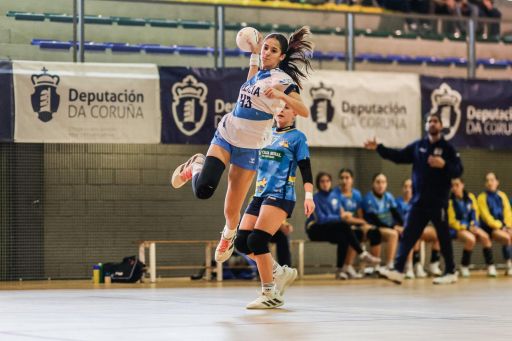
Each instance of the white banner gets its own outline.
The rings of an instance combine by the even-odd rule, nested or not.
[[[15,142],[67,143],[160,143],[161,120],[159,74],[156,65],[146,64],[58,63],[51,62],[13,61],[13,76],[15,99]]]
[[[421,98],[419,76],[412,74],[380,73],[370,72],[352,72],[316,70],[305,83],[302,93],[302,98],[311,111],[311,116],[307,119],[297,118],[297,127],[307,135],[309,146],[344,147],[362,147],[364,142],[368,139],[376,137],[378,141],[390,147],[403,147],[421,136]]]

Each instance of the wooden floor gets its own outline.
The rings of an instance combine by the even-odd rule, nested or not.
[[[255,281],[215,283],[185,280],[167,280],[154,284],[116,285],[93,285],[85,281],[57,281],[0,283],[0,340],[60,340],[64,341],[95,340],[242,340],[430,340],[512,340],[512,278],[486,279],[483,274],[475,274],[471,279],[462,279],[455,285],[433,286],[430,279],[409,281],[400,286],[377,279],[340,282],[325,276],[310,277],[298,282],[286,292],[286,304],[281,309],[262,311],[249,311],[243,307],[258,295],[258,285]]]

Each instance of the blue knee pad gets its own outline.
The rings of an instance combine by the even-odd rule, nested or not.
[[[254,230],[248,237],[247,242],[248,248],[256,255],[260,255],[264,254],[269,253],[269,243],[272,235],[268,233],[261,230]]]
[[[246,230],[238,230],[236,238],[234,244],[236,249],[240,252],[244,254],[251,254],[252,252],[248,246],[248,239],[249,235],[254,231]]]

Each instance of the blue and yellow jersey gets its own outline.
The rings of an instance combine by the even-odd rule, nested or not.
[[[484,191],[478,197],[478,208],[482,225],[494,229],[498,229],[504,226],[512,226],[512,215],[510,202],[507,196],[504,192],[498,190],[495,192]]]
[[[449,227],[456,230],[463,230],[468,229],[471,225],[479,226],[478,219],[479,216],[478,211],[478,206],[477,201],[473,193],[468,193],[461,199],[457,198],[453,195],[450,197],[448,209],[448,219]]]
[[[383,198],[379,198],[371,191],[364,196],[363,203],[364,218],[370,223],[379,226],[383,226],[392,227],[396,224],[392,211],[394,209],[396,209],[396,205],[395,200],[392,194],[386,191],[382,197]]]
[[[295,186],[297,165],[299,161],[309,158],[309,150],[306,138],[304,134],[295,128],[288,129],[284,131],[279,131],[273,128],[272,143],[259,151],[259,162],[255,196],[258,197],[267,197],[272,196],[276,198],[296,201]]]
[[[403,198],[404,197],[397,197],[395,201],[397,209],[402,218],[403,221],[406,222],[411,208],[412,206],[410,200],[409,202],[405,202]]]
[[[357,211],[362,208],[362,203],[363,199],[360,191],[356,189],[352,189],[351,196],[342,195],[341,188],[337,187],[332,190],[338,197],[339,200],[344,211],[350,212],[355,216],[357,216]]]

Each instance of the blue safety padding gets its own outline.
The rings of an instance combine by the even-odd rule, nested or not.
[[[67,50],[71,48],[72,44],[72,43],[64,41],[39,41],[39,43],[33,45],[39,45],[40,48],[47,49],[63,49]]]
[[[159,54],[174,54],[177,50],[175,46],[154,45],[152,45],[152,44],[150,45],[143,45],[143,49],[146,53]]]
[[[142,50],[142,46],[137,44],[130,44],[116,43],[112,43],[111,48],[112,51],[115,52],[139,52]]]
[[[209,47],[204,47],[184,46],[176,46],[177,51],[179,54],[194,55],[206,55],[210,54],[214,52],[214,49]]]

